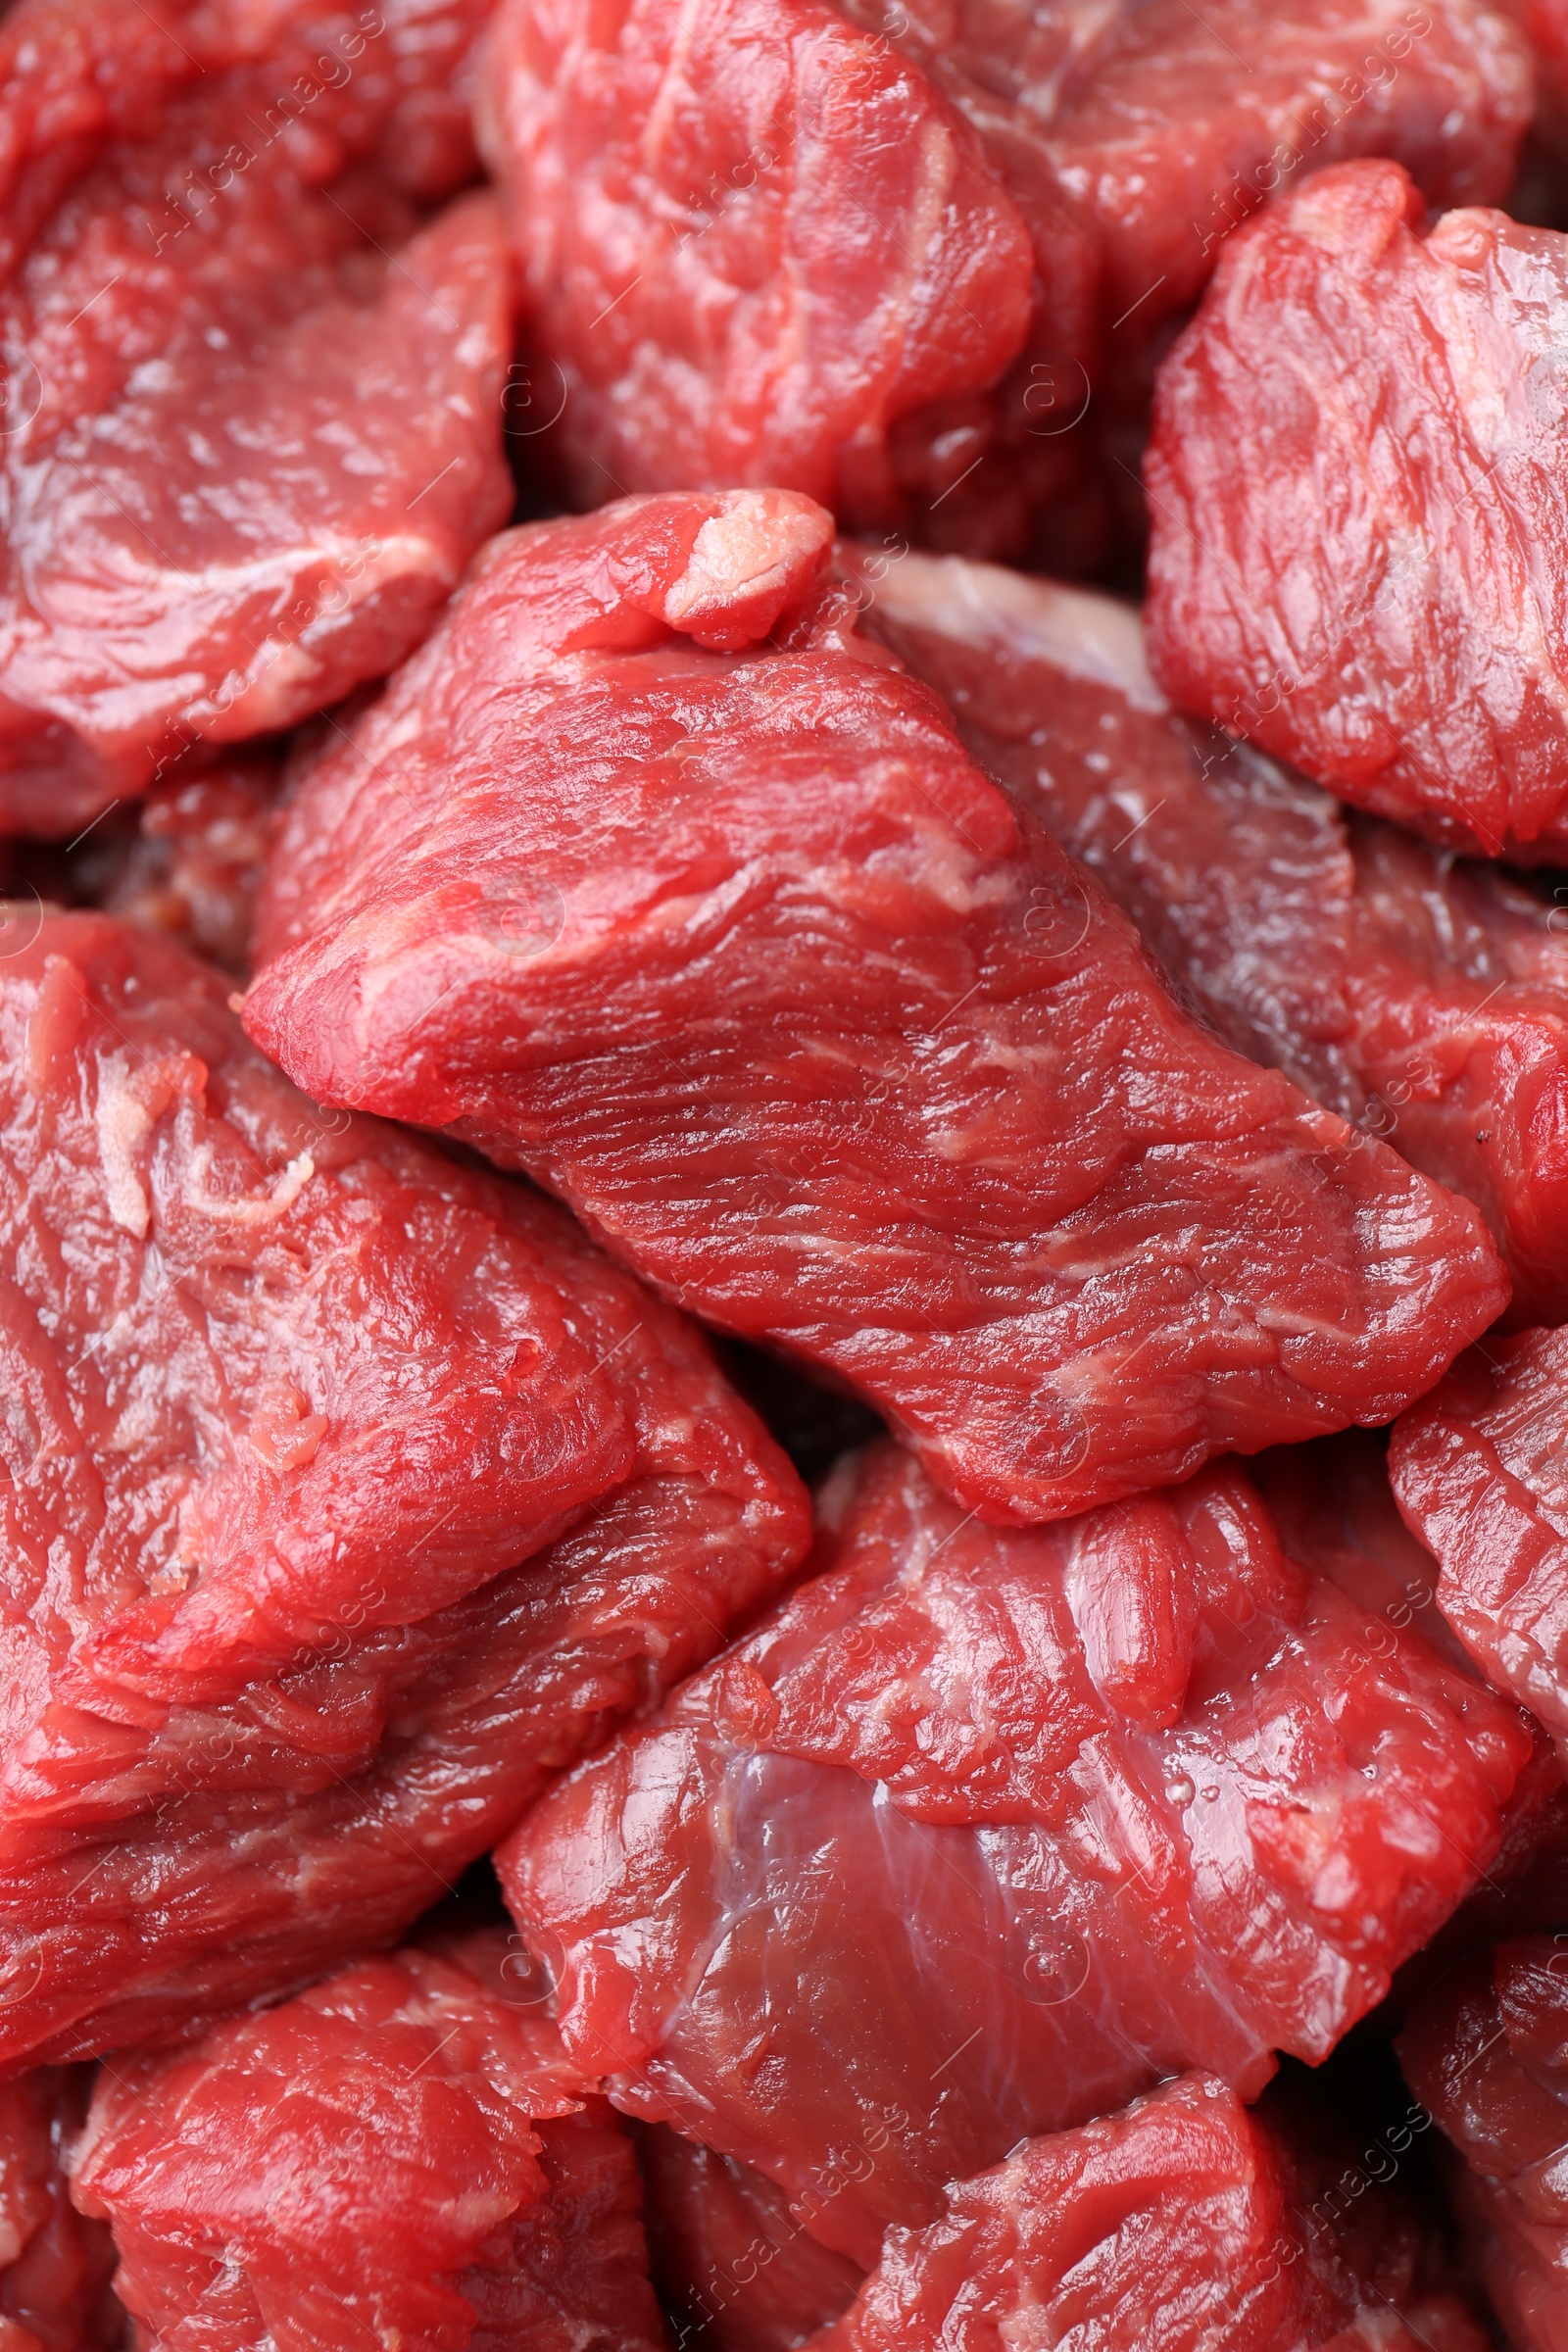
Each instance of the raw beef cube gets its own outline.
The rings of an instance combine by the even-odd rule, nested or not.
[[[0,2069],[195,2031],[215,2010],[288,1988],[406,1926],[514,1820],[541,1781],[720,1644],[727,1626],[770,1596],[809,1542],[807,1499],[787,1462],[720,1378],[700,1337],[599,1256],[554,1205],[400,1133],[309,1104],[247,1044],[211,967],[106,915],[50,915],[0,963],[0,1417],[5,1737],[0,1752]]]
[[[1476,2267],[1513,2344],[1523,2352],[1555,2352],[1568,2338],[1568,1940],[1556,1933],[1509,1940],[1446,1979],[1413,2016],[1397,2043],[1410,2086],[1458,2151],[1453,2188]]]
[[[1555,1737],[1560,1754],[1568,1758],[1568,1330],[1537,1330],[1467,1352],[1429,1399],[1400,1419],[1391,1443],[1390,1476],[1405,1520],[1442,1565],[1437,1596],[1444,1611],[1489,1679],[1532,1710]]]
[[[43,2068],[0,2087],[0,2352],[119,2352],[124,2338],[125,2315],[110,2288],[115,2252],[106,2227],[75,2212],[70,2200],[65,2165],[69,2149],[86,2115],[91,2074],[88,2068]]]
[[[444,624],[353,727],[304,760],[263,898],[250,1032],[313,1095],[450,1130],[562,1193],[603,1241],[672,1297],[735,1335],[783,1347],[852,1385],[901,1425],[941,1483],[990,1517],[1045,1519],[1185,1474],[1209,1455],[1392,1417],[1505,1304],[1496,1259],[1475,1212],[1188,1020],[1126,922],[1031,818],[973,766],[937,700],[841,624],[837,599],[799,618],[827,549],[829,517],[788,492],[732,492],[628,501],[598,515],[530,526],[494,541]]]
[[[1316,173],[1227,241],[1200,311],[1161,368],[1147,476],[1151,503],[1150,643],[1154,671],[1177,702],[1253,739],[1351,801],[1459,849],[1548,862],[1568,850],[1568,527],[1559,485],[1568,454],[1568,237],[1479,209],[1448,212],[1431,225],[1411,177],[1396,164],[1366,161]]]
[[[152,787],[135,811],[139,829],[104,874],[102,888],[88,893],[93,902],[144,928],[177,940],[232,973],[243,974],[248,967],[252,912],[275,827],[278,773],[274,760],[242,755],[192,773],[181,773]]]
[[[199,2345],[209,2352],[382,2352],[396,2346],[455,2352],[656,2352],[665,2341],[648,2276],[636,2161],[624,2129],[600,2097],[586,2096],[547,2021],[492,1992],[466,1962],[494,1978],[484,1937],[443,1955],[414,1948],[358,1963],[276,2009],[218,2025],[191,2050],[122,2056],[102,2071],[74,2170],[73,2194],[85,2212],[110,2218],[120,2261],[118,2290],[152,2344]]]
[[[846,1463],[823,1492],[816,1573],[638,1732],[626,1734],[547,1792],[496,1858],[513,1915],[556,1987],[565,2043],[628,2110],[666,2122],[770,2175],[822,2241],[873,2263],[882,2224],[935,2219],[944,2184],[1001,2160],[1021,2136],[1077,2125],[1187,2065],[1221,2075],[1247,2097],[1263,2087],[1279,2047],[1317,2060],[1386,1990],[1391,1971],[1433,1933],[1497,1848],[1500,1809],[1531,1744],[1518,1715],[1466,1674],[1290,1557],[1258,1491],[1233,1466],[1051,1529],[992,1531],[939,1495],[911,1457],[888,1441]]]
[[[17,168],[6,221],[18,249],[0,287],[0,334],[7,356],[0,492],[7,559],[0,576],[0,824],[65,838],[208,742],[226,743],[289,725],[389,668],[422,637],[479,541],[509,513],[513,489],[501,443],[510,268],[495,199],[465,195],[423,227],[380,151],[382,142],[437,165],[451,98],[399,71],[443,64],[442,40],[413,36],[473,29],[472,6],[347,13],[311,24],[286,7],[264,47],[235,0],[226,45],[209,24],[210,72],[189,52],[180,82],[134,72],[142,32],[132,35],[129,103],[107,109],[95,82],[118,72],[112,32],[95,9],[21,8],[0,26],[0,52],[31,61],[0,107],[0,134],[43,149]],[[399,31],[409,56],[382,56]],[[88,127],[61,137],[74,112]]]
[[[1480,1205],[1508,1262],[1518,1322],[1568,1320],[1568,909],[1489,865],[1462,862],[1384,822],[1351,814],[1254,748],[1174,714],[1149,673],[1137,617],[1114,600],[954,559],[869,557],[854,574],[870,629],[952,703],[967,745],[1094,871],[1183,989],[1236,1049],[1274,1065],[1342,1117],[1393,1143],[1411,1162]]]
[[[1267,11],[1234,0],[1196,13],[1181,0],[1073,0],[1019,9],[990,0],[858,0],[841,9],[807,0],[615,1],[587,12],[564,0],[505,0],[498,14],[483,144],[509,195],[526,292],[524,328],[572,499],[597,506],[618,491],[776,482],[835,505],[856,527],[898,525],[970,551],[1091,563],[1102,555],[1113,498],[1094,450],[1102,415],[1142,427],[1155,349],[1207,276],[1219,241],[1268,188],[1311,161],[1385,152],[1407,164],[1434,202],[1497,201],[1507,190],[1532,101],[1528,52],[1504,15],[1477,1],[1300,0]]]
[[[792,2352],[848,2309],[864,2276],[863,2267],[812,2237],[780,2189],[764,2174],[655,2123],[633,2127],[645,2184],[647,2229],[653,2276],[669,2318],[677,2352],[695,2340],[719,2352]]]
[[[812,2352],[983,2352],[1014,2340],[1063,2347],[1065,2352],[1412,2352],[1441,2343],[1445,2352],[1484,2352],[1486,2338],[1454,2305],[1439,2314],[1449,2332],[1414,2331],[1303,2226],[1292,2203],[1295,2180],[1289,2151],[1217,2078],[1189,2074],[1115,2114],[1064,2132],[1027,2140],[996,2168],[952,2187],[943,2216],[921,2229],[894,2228],[853,2310],[814,2341]]]
[[[1023,347],[1034,295],[1029,232],[965,124],[919,71],[820,0],[708,0],[676,12],[662,0],[614,0],[586,12],[570,0],[502,0],[481,103],[481,143],[508,195],[527,304],[526,346],[554,370],[570,491],[578,504],[599,505],[621,490],[782,482],[872,525],[900,511],[888,435],[915,410],[988,389]]]

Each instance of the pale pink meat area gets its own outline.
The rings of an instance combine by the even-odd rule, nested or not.
[[[208,2352],[380,2352],[398,2343],[445,2352],[658,2352],[665,2341],[648,2276],[636,2161],[624,2128],[568,2065],[548,2020],[497,1993],[491,1936],[436,1951],[406,1948],[386,1958],[363,1960],[276,2009],[219,2025],[190,2051],[124,2057],[103,2071],[73,2168],[73,2194],[82,2211],[109,2219],[119,2259],[117,2291],[152,2344],[200,2345]]]
[[[4,1762],[0,1769],[0,2066],[180,2034],[232,2002],[283,1989],[407,1924],[514,1819],[542,1779],[705,1656],[794,1566],[809,1538],[806,1497],[787,1462],[721,1379],[701,1338],[597,1254],[559,1210],[411,1137],[306,1102],[244,1040],[220,976],[186,954],[100,914],[51,915],[0,964],[0,1045],[4,1045],[5,1448]]]
[[[937,1494],[911,1457],[889,1442],[846,1463],[823,1493],[815,1574],[654,1719],[550,1788],[497,1857],[520,1930],[554,1975],[566,2046],[632,2112],[667,2121],[775,2179],[815,2236],[870,2264],[883,2224],[931,2222],[946,2183],[999,2161],[1021,2136],[1079,2124],[1181,2067],[1201,2067],[1255,2097],[1280,2047],[1318,2060],[1383,1995],[1393,1969],[1435,1931],[1497,1849],[1500,1810],[1531,1746],[1516,1712],[1385,1613],[1376,1556],[1364,1606],[1353,1557],[1329,1578],[1290,1556],[1291,1533],[1238,1469],[1213,1467],[1183,1486],[1038,1531],[988,1530]]]
[[[477,543],[507,515],[513,494],[501,445],[510,270],[494,198],[476,192],[424,221],[410,198],[466,175],[440,82],[477,27],[474,8],[361,11],[383,29],[368,36],[351,12],[298,24],[299,9],[238,12],[249,22],[180,26],[131,54],[119,105],[95,97],[117,51],[96,12],[26,8],[6,21],[5,49],[34,63],[0,106],[0,126],[20,147],[6,220],[16,247],[0,295],[7,376],[0,484],[7,560],[0,580],[0,819],[10,830],[66,837],[207,742],[227,743],[290,725],[389,667],[422,638]],[[96,68],[94,92],[76,104],[70,75]]]
[[[1200,313],[1162,368],[1146,475],[1151,500],[1150,646],[1154,671],[1177,704],[1246,735],[1349,801],[1461,850],[1547,864],[1568,851],[1568,530],[1558,487],[1568,405],[1568,237],[1483,210],[1453,211],[1431,222],[1410,177],[1395,164],[1367,161],[1314,174],[1229,240]]]
[[[1149,671],[1136,614],[1118,601],[982,564],[849,550],[846,559],[866,602],[866,627],[951,702],[966,744],[1103,883],[1181,988],[1235,1049],[1282,1069],[1304,1091],[1479,1205],[1501,1248],[1514,1285],[1511,1320],[1523,1324],[1568,1316],[1568,906],[1486,862],[1460,860],[1392,825],[1350,812],[1257,749],[1173,712]]]
[[[260,912],[249,1031],[314,1096],[450,1130],[562,1194],[597,1237],[673,1299],[735,1334],[783,1347],[857,1389],[906,1433],[939,1482],[990,1518],[1046,1519],[1189,1472],[1207,1457],[1390,1417],[1501,1310],[1506,1287],[1477,1213],[1191,1021],[1120,912],[962,750],[940,704],[853,629],[835,596],[799,618],[826,551],[828,516],[785,492],[629,500],[597,515],[528,527],[493,542],[443,625],[354,725],[302,759]]]

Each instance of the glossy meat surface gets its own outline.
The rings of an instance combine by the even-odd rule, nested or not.
[[[86,2116],[91,2071],[85,2068],[43,2068],[0,2087],[0,2352],[121,2352],[126,2315],[109,2287],[115,2254],[106,2227],[77,2213],[71,2203],[65,2167],[70,2148]]]
[[[120,2058],[101,2074],[74,2171],[73,2195],[86,2212],[109,2217],[120,2260],[117,2288],[152,2345],[212,2352],[382,2352],[399,2345],[443,2352],[658,2352],[664,2340],[646,2267],[636,2162],[624,2129],[601,2098],[586,2097],[547,2022],[485,1985],[466,1962],[497,1984],[489,1944],[501,1936],[440,1954],[413,1949],[358,1963],[277,2009],[219,2025],[192,2050]]]
[[[598,506],[619,491],[773,482],[821,499],[858,528],[900,526],[937,544],[1071,565],[1102,560],[1133,483],[1098,446],[1145,420],[1153,357],[1170,322],[1202,287],[1224,234],[1283,177],[1345,155],[1392,154],[1438,203],[1501,200],[1532,102],[1525,44],[1502,13],[1476,0],[1298,0],[1266,11],[1233,0],[1196,14],[1180,0],[1076,0],[1022,8],[994,0],[852,0],[845,7],[705,0],[677,11],[648,0],[579,11],[564,0],[508,0],[499,17],[485,146],[511,195],[537,395],[574,503]]]
[[[646,2191],[646,2221],[653,2275],[668,2317],[676,2352],[694,2343],[716,2352],[791,2352],[840,2317],[852,2302],[864,2275],[862,2266],[814,2239],[782,2191],[765,2175],[659,2124],[634,2127]]]
[[[1360,162],[1313,175],[1228,241],[1203,305],[1161,370],[1146,474],[1151,502],[1150,642],[1153,670],[1177,702],[1250,737],[1348,800],[1458,848],[1549,862],[1568,851],[1568,529],[1556,484],[1568,443],[1568,393],[1559,359],[1568,331],[1568,238],[1482,210],[1451,211],[1432,224],[1407,174],[1392,163]]]
[[[1568,2342],[1568,2199],[1564,2192],[1564,2162],[1568,2149],[1568,1942],[1555,1933],[1506,1941],[1446,1981],[1413,2016],[1397,2043],[1409,2084],[1458,2151],[1454,2199],[1466,2224],[1473,2259],[1511,2342],[1523,2352],[1560,2352]]]
[[[0,965],[0,1205],[4,1423],[3,1740],[0,1744],[0,2067],[183,2033],[228,2003],[285,1988],[404,1927],[514,1818],[543,1777],[710,1651],[734,1617],[767,1597],[809,1540],[806,1497],[788,1465],[723,1382],[699,1336],[599,1256],[555,1206],[396,1132],[308,1103],[246,1042],[213,969],[106,916],[56,914]]]
[[[477,26],[472,0],[363,10],[245,9],[236,3],[124,28],[128,9],[20,7],[0,27],[0,67],[21,62],[0,105],[0,136],[14,143],[0,221],[13,249],[0,282],[6,411],[0,453],[0,825],[64,839],[205,742],[227,743],[291,724],[389,667],[419,641],[481,538],[507,515],[513,494],[501,443],[510,267],[494,198],[465,195],[425,225],[409,198],[462,177],[466,150],[445,80]],[[124,79],[115,104],[100,84]]]
[[[738,1336],[775,1343],[850,1383],[904,1427],[938,1480],[990,1517],[1044,1519],[1187,1473],[1209,1455],[1391,1417],[1505,1303],[1495,1257],[1475,1212],[1199,1029],[1178,1007],[1124,917],[963,754],[938,702],[841,622],[836,598],[797,620],[826,551],[827,516],[788,493],[736,493],[628,501],[596,516],[532,526],[494,541],[445,623],[353,728],[303,761],[260,912],[249,1031],[311,1094],[452,1131],[563,1194],[598,1237],[671,1297]]]
[[[1026,226],[987,165],[975,137],[920,72],[820,0],[708,0],[675,12],[662,0],[614,0],[586,12],[568,0],[502,0],[492,34],[482,143],[507,193],[525,292],[524,337],[559,390],[568,485],[577,503],[598,506],[621,490],[777,483],[845,509],[869,527],[900,510],[887,435],[913,409],[989,387],[1020,350],[1031,318],[1033,258]]]
[[[1175,980],[1236,1049],[1281,1068],[1305,1091],[1480,1206],[1502,1249],[1514,1286],[1512,1319],[1523,1323],[1568,1319],[1568,907],[1481,862],[1460,862],[1399,829],[1348,811],[1257,750],[1174,713],[1149,672],[1136,615],[1114,600],[978,564],[909,556],[895,564],[850,553],[868,628],[951,702],[967,745],[1106,886]]]
[[[555,1977],[565,2043],[629,2110],[669,2121],[778,2180],[816,2236],[870,2263],[882,2224],[935,2219],[944,2184],[1001,2160],[1021,2136],[1079,2124],[1183,2066],[1202,2067],[1255,2096],[1281,2048],[1318,2059],[1385,1991],[1391,1970],[1437,1928],[1497,1847],[1498,1814],[1530,1745],[1517,1714],[1420,1641],[1290,1558],[1259,1493],[1232,1466],[1053,1529],[995,1532],[936,1494],[912,1459],[889,1442],[847,1463],[823,1494],[815,1575],[664,1708],[547,1792],[497,1857],[519,1928]]]
[[[1391,1479],[1406,1522],[1441,1562],[1439,1603],[1489,1678],[1538,1715],[1568,1756],[1568,1331],[1535,1330],[1467,1352],[1434,1394],[1397,1423],[1391,1445]]]
[[[1288,2152],[1218,2079],[1188,2074],[1122,2111],[1072,2131],[1025,2141],[1003,2165],[954,2186],[942,2217],[920,2230],[894,2227],[853,2311],[814,2340],[815,2352],[991,2352],[1014,2339],[1050,2344],[1055,2352],[1308,2352],[1319,2346],[1411,2352],[1435,2339],[1412,2331],[1308,2230],[1293,2207],[1294,2176]],[[1455,2351],[1466,2339],[1451,2333],[1441,2340]],[[1467,2343],[1480,2352],[1485,2339],[1475,2329]]]

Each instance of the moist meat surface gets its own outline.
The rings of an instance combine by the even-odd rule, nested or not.
[[[1568,1331],[1534,1330],[1470,1350],[1427,1400],[1399,1420],[1392,1440],[1390,1465],[1394,1489],[1409,1526],[1441,1562],[1438,1601],[1489,1679],[1530,1708],[1568,1753]]]
[[[1312,2230],[1292,2204],[1297,2185],[1290,2148],[1217,2079],[1190,2073],[1123,2110],[1065,2132],[1028,2140],[993,2170],[954,2186],[941,2217],[921,2230],[893,2228],[853,2310],[813,2341],[814,2352],[984,2352],[1023,2331],[1065,2352],[1309,2352],[1315,2347],[1409,2352],[1441,2342],[1444,2352],[1484,2352],[1486,2336],[1451,2300],[1406,2328],[1386,2297],[1359,2280],[1328,2234]]]
[[[647,2198],[646,2219],[653,2274],[678,2345],[696,2340],[720,2352],[792,2352],[844,2313],[861,2282],[863,2267],[812,2237],[782,2192],[766,2176],[659,2123],[634,2128]]]
[[[1568,237],[1484,210],[1456,210],[1432,222],[1408,174],[1392,162],[1343,165],[1307,179],[1228,240],[1202,307],[1162,368],[1146,473],[1151,502],[1150,646],[1153,669],[1176,702],[1248,736],[1350,801],[1462,850],[1549,863],[1568,848],[1568,530],[1558,485],[1568,434]]]
[[[896,526],[968,552],[1094,565],[1114,536],[1114,508],[1136,502],[1136,463],[1154,359],[1229,231],[1273,187],[1345,155],[1389,154],[1407,165],[1435,203],[1501,201],[1532,105],[1528,53],[1506,16],[1474,0],[1297,0],[1265,10],[1234,0],[1196,13],[1181,0],[1076,0],[1024,8],[983,0],[759,5],[756,0],[623,0],[586,12],[564,0],[507,0],[498,15],[485,146],[510,198],[527,292],[524,327],[573,503],[600,506],[618,491],[772,483],[820,498],[858,528]]]
[[[1554,1321],[1568,1314],[1568,907],[1482,861],[1460,861],[1396,827],[1348,811],[1255,748],[1175,714],[1149,673],[1136,615],[1117,601],[979,564],[907,556],[895,564],[850,552],[868,628],[949,700],[976,759],[1020,796],[1123,906],[1172,976],[1233,1047],[1284,1069],[1298,1086],[1482,1207],[1514,1280],[1513,1321]]]
[[[566,2045],[632,2111],[667,2120],[777,2180],[815,2235],[870,2264],[883,2223],[933,2220],[944,2184],[1000,2160],[1022,2135],[1079,2124],[1184,2065],[1202,2067],[1255,2096],[1281,2048],[1322,2058],[1485,1869],[1530,1738],[1513,1710],[1383,1613],[1381,1571],[1342,1556],[1332,1579],[1294,1562],[1260,1494],[1234,1466],[1047,1530],[991,1531],[936,1494],[912,1459],[889,1442],[847,1463],[823,1494],[816,1573],[663,1710],[547,1792],[497,1858],[520,1930],[554,1973]],[[1370,1607],[1347,1591],[1367,1574]]]
[[[1497,1314],[1506,1293],[1477,1213],[1189,1020],[1121,913],[963,753],[938,701],[843,623],[836,599],[798,618],[826,549],[828,517],[787,493],[644,499],[494,541],[444,625],[353,727],[303,760],[261,907],[249,1030],[313,1095],[451,1130],[560,1192],[603,1242],[674,1298],[730,1331],[814,1359],[898,1421],[941,1483],[990,1517],[1040,1520],[1185,1474],[1209,1455],[1389,1417]]]
[[[1472,2260],[1513,2343],[1549,2352],[1568,2338],[1568,2201],[1564,2192],[1564,2154],[1568,2147],[1568,1944],[1556,1934],[1526,1936],[1500,1944],[1445,1981],[1412,2017],[1397,2043],[1409,2085],[1453,2144],[1461,2161],[1452,2168],[1453,2196],[1467,2229]]]
[[[768,1596],[808,1541],[807,1500],[786,1461],[720,1378],[701,1338],[602,1258],[553,1205],[379,1124],[318,1111],[249,1047],[210,967],[109,917],[53,914],[0,967],[3,1444],[5,1735],[0,1774],[0,2065],[178,2034],[229,2003],[282,1990],[406,1925],[515,1817],[542,1778],[712,1649],[727,1624]]]
[[[477,23],[473,5],[410,6],[381,11],[202,9],[137,24],[120,50],[128,8],[22,6],[0,25],[0,63],[14,69],[0,110],[11,186],[0,194],[0,331],[6,354],[4,441],[0,441],[0,825],[64,839],[205,742],[226,743],[291,724],[389,667],[422,638],[477,543],[507,515],[513,494],[500,441],[510,289],[500,216],[488,193],[461,197],[426,224],[410,197],[444,191],[471,160],[448,79]]]
[[[79,2215],[71,2203],[65,2166],[70,2147],[84,2121],[91,2082],[89,2068],[41,2068],[0,2087],[0,2352],[122,2352],[125,2315],[110,2288],[115,2251],[104,2224]]]
[[[648,2277],[636,2163],[625,2130],[601,2098],[587,2096],[541,2013],[510,2006],[495,1967],[498,1933],[436,1951],[410,1949],[358,1963],[280,2007],[219,2025],[191,2051],[118,2058],[101,2076],[74,2170],[73,2194],[85,2211],[110,2219],[120,2262],[116,2287],[151,2342],[223,2352],[379,2352],[400,2344],[437,2352],[660,2352],[665,2340]]]

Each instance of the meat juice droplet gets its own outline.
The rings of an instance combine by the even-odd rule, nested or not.
[[[1170,1802],[1179,1809],[1184,1809],[1193,1803],[1196,1793],[1195,1783],[1186,1774],[1177,1774],[1166,1784],[1166,1794]]]

